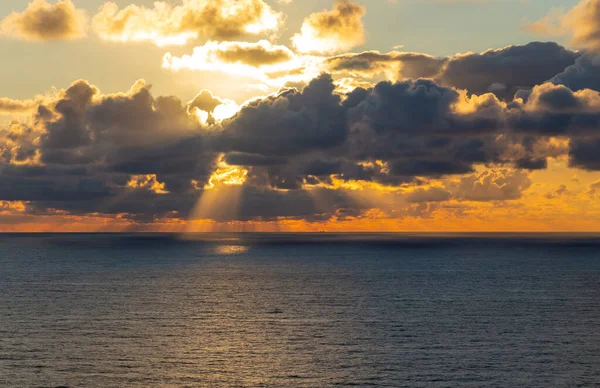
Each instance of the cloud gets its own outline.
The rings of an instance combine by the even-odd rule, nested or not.
[[[423,78],[429,78],[444,86],[467,90],[469,94],[480,95],[491,92],[504,101],[511,101],[517,92],[539,85],[563,72],[569,71],[569,67],[588,67],[586,78],[595,77],[594,67],[580,59],[581,53],[568,50],[555,43],[534,42],[521,46],[510,46],[496,50],[489,50],[482,53],[469,53],[440,58],[420,53],[394,51],[386,53],[375,51],[341,54],[328,57],[324,56],[294,53],[285,46],[274,45],[267,41],[260,41],[255,43],[235,42],[212,42],[196,47],[191,55],[175,56],[168,52],[163,59],[163,67],[175,71],[184,69],[218,71],[236,76],[253,78],[261,82],[266,88],[305,83],[324,72],[331,73],[340,92],[347,92],[357,87],[367,87],[383,80],[396,81]],[[573,77],[571,74],[562,78]]]
[[[567,67],[561,72],[550,79],[550,82],[557,84],[564,85],[574,91],[578,91],[586,89],[590,89],[600,91],[600,56],[592,53],[586,53],[578,58],[573,65]]]
[[[588,186],[588,190],[587,193],[590,197],[594,198],[596,197],[600,197],[600,181],[596,181]]]
[[[256,35],[276,30],[283,21],[283,15],[275,11],[262,0],[181,0],[181,4],[174,6],[164,1],[156,1],[153,8],[147,8],[142,6],[130,5],[122,9],[112,2],[105,3],[94,17],[92,22],[94,30],[102,39],[125,42],[132,41],[150,41],[160,46],[169,45],[180,45],[200,38],[211,40],[230,40],[249,35]]]
[[[378,83],[351,112],[358,120],[352,132],[353,138],[349,140],[349,153],[359,159],[380,160],[386,162],[389,171],[387,175],[396,177],[401,180],[409,180],[416,176],[439,176],[447,174],[460,174],[470,172],[474,163],[486,163],[494,161],[499,157],[492,135],[503,126],[502,103],[490,95],[480,103],[475,103],[469,99],[464,99],[459,92],[451,88],[443,87],[429,80],[402,81],[394,84],[387,82]],[[474,103],[471,109],[461,111],[460,105]],[[355,94],[364,93],[356,90]]]
[[[254,67],[258,67],[266,65],[271,65],[292,60],[294,55],[286,46],[275,46],[264,40],[255,44],[251,43],[238,42],[232,43],[222,43],[212,54],[222,61],[228,63],[243,63]]]
[[[548,165],[547,158],[544,157],[538,158],[527,157],[522,159],[517,159],[515,162],[515,166],[520,169],[531,170],[542,170],[546,169]]]
[[[369,209],[372,205],[366,199],[350,195],[344,191],[319,188],[311,192],[304,190],[293,190],[289,191],[273,190],[267,187],[249,185],[241,188],[232,186],[222,188],[219,195],[223,197],[230,197],[234,195],[239,195],[240,201],[234,214],[222,208],[207,208],[194,214],[194,219],[211,219],[222,222],[233,221],[248,221],[253,220],[270,221],[287,218],[292,219],[302,219],[310,221],[317,221],[326,220],[342,212],[350,214],[358,214]],[[320,201],[315,201],[315,197],[319,197]]]
[[[175,97],[152,97],[149,85],[142,81],[136,82],[128,92],[105,95],[85,80],[75,81],[69,88],[59,92],[56,98],[40,104],[30,120],[26,122],[15,122],[6,130],[0,132],[1,179],[5,183],[0,190],[0,197],[9,198],[24,197],[36,202],[35,206],[63,210],[77,214],[99,212],[109,214],[130,213],[137,217],[152,219],[156,216],[180,211],[185,213],[192,207],[196,197],[191,181],[207,182],[212,170],[212,163],[219,155],[203,151],[200,136],[204,128],[195,115],[189,113],[188,107]],[[168,203],[174,201],[178,204],[172,206]],[[157,195],[169,197],[156,199]]]
[[[587,89],[574,91],[561,84],[545,83],[520,94],[515,100],[506,103],[491,93],[475,95],[427,79],[384,82],[340,96],[332,76],[323,73],[300,90],[290,88],[247,102],[226,118],[216,113],[230,102],[203,90],[187,104],[172,96],[153,96],[150,85],[140,79],[126,92],[107,94],[83,79],[50,97],[39,101],[27,120],[14,120],[0,132],[0,201],[26,201],[28,211],[38,215],[50,211],[78,215],[103,214],[137,222],[207,218],[220,221],[241,220],[275,220],[288,217],[305,220],[354,219],[376,211],[392,217],[432,216],[444,203],[518,200],[531,185],[529,170],[546,169],[548,158],[569,157],[572,166],[590,170],[600,170],[597,150],[600,145],[600,93]],[[210,119],[200,117],[198,111],[206,112]]]
[[[188,112],[191,113],[196,114],[202,123],[209,124],[213,124],[217,121],[221,121],[231,117],[237,113],[239,109],[239,107],[234,101],[226,99],[222,99],[214,96],[209,90],[203,90],[198,94],[187,104]]]
[[[438,177],[450,174],[464,174],[472,171],[475,164],[502,162],[500,144],[495,140],[498,132],[503,125],[503,104],[491,95],[475,101],[450,88],[444,88],[428,80],[409,81],[393,84],[385,82],[376,85],[372,90],[356,89],[341,102],[333,93],[334,86],[330,76],[321,76],[301,92],[287,91],[276,97],[248,106],[229,122],[223,122],[223,142],[232,148],[230,152],[242,152],[253,155],[250,159],[261,162],[254,164],[267,167],[252,169],[251,176],[264,174],[263,183],[279,189],[299,189],[307,182],[331,184],[331,174],[344,181],[361,180],[390,185],[413,181],[418,177]],[[284,158],[285,163],[277,163],[277,158]],[[471,105],[467,110],[461,104]]]
[[[562,12],[558,9],[554,9],[545,17],[526,26],[530,32],[540,35],[564,35],[571,36],[571,43],[576,47],[596,51],[600,50],[600,0],[582,0],[574,7],[566,12]]]
[[[403,79],[434,78],[440,73],[447,60],[443,58],[437,58],[426,54],[394,51],[384,54],[374,51],[368,51],[360,53],[351,53],[343,54],[327,58],[324,62],[324,67],[328,71],[353,77],[371,78],[383,73],[389,79],[394,80]]]
[[[570,166],[590,170],[600,170],[600,159],[597,152],[600,142],[600,92],[588,89],[574,91],[563,85],[555,85],[551,83],[546,83],[535,87],[526,96],[526,101],[518,100],[510,105],[506,113],[506,125],[510,130],[530,136],[545,137],[564,137],[569,139],[569,150]]]
[[[175,56],[170,53],[166,53],[163,58],[162,67],[176,72],[183,69],[202,71],[217,71],[226,73],[234,76],[251,78],[270,86],[280,87],[289,82],[297,82],[308,81],[319,74],[318,64],[321,60],[315,57],[297,55],[288,48],[281,45],[274,45],[268,41],[262,40],[254,43],[242,42],[222,42],[210,41],[203,45],[194,48],[192,54],[185,54],[181,56]]]
[[[333,10],[326,10],[312,14],[303,21],[300,34],[295,34],[292,39],[294,45],[298,51],[305,53],[332,53],[351,49],[364,43],[365,37],[365,33],[362,18],[365,13],[365,7],[347,0],[336,0]]]
[[[137,189],[145,189],[151,192],[158,194],[168,194],[165,183],[159,182],[157,178],[156,174],[147,174],[145,175],[133,175],[127,183],[126,187]]]
[[[195,96],[193,100],[188,103],[188,108],[197,108],[201,110],[206,112],[211,113],[220,105],[225,102],[221,99],[216,97],[208,90],[203,90]]]
[[[11,114],[25,112],[29,111],[33,109],[37,106],[38,102],[31,100],[17,100],[8,98],[0,97],[0,114]]]
[[[503,99],[510,101],[518,90],[541,84],[575,63],[581,54],[566,49],[555,43],[534,42],[521,46],[510,46],[495,50],[488,50],[482,53],[473,53],[459,54],[451,57],[437,58],[425,54],[393,51],[385,54],[374,51],[344,54],[328,58],[324,62],[325,70],[341,76],[359,77],[372,79],[384,73],[386,79],[393,80],[428,78],[434,79],[442,85],[466,90],[470,93],[479,95],[491,92]]]
[[[297,154],[307,150],[318,150],[336,145],[345,140],[348,129],[343,107],[340,103],[340,96],[333,94],[335,87],[330,76],[322,75],[314,80],[301,92],[290,90],[273,97],[256,101],[242,108],[240,112],[232,119],[224,122],[220,141],[225,152],[229,150],[259,154],[267,156],[283,156]]]
[[[597,133],[597,129],[600,128],[600,92],[586,89],[575,92],[563,85],[555,85],[551,83],[546,83],[535,87],[528,93],[526,101],[518,100],[511,104],[506,113],[506,120],[509,127],[524,133],[555,136],[559,135],[580,136],[587,136]]]
[[[515,200],[521,198],[524,191],[528,189],[531,185],[531,181],[528,173],[519,170],[499,169],[490,169],[479,174],[475,174],[461,178],[460,181],[451,187],[455,197],[462,200],[473,201],[496,201]]]
[[[443,187],[432,186],[430,187],[421,187],[411,191],[404,195],[405,200],[411,203],[434,202],[441,202],[449,200],[452,196],[452,193]]]
[[[256,71],[256,69],[263,67],[272,68],[278,65],[288,63],[294,59],[295,55],[285,46],[273,45],[267,41],[263,40],[256,43],[236,42],[207,42],[205,45],[194,48],[193,55],[185,55],[181,57],[175,57],[168,53],[165,56],[163,60],[163,67],[175,70],[183,69],[204,70],[215,70],[219,69],[223,70],[222,65],[230,68],[232,73],[240,74],[244,74],[244,68],[248,72]]]
[[[445,179],[441,181],[442,186],[429,186],[417,187],[408,191],[403,194],[403,199],[410,203],[435,202],[445,202],[451,200],[481,202],[516,200],[522,198],[523,192],[530,188],[532,183],[528,172],[516,169],[498,168],[490,168],[474,174],[465,175],[457,179]]]
[[[395,185],[406,182],[413,182],[421,177],[435,178],[472,173],[477,165],[508,165],[527,170],[538,170],[547,168],[547,158],[567,155],[569,148],[562,139],[571,137],[573,143],[577,139],[597,136],[598,93],[589,90],[574,92],[565,87],[547,83],[534,88],[526,101],[518,99],[506,105],[492,94],[469,96],[455,89],[441,86],[429,80],[395,82],[381,82],[372,89],[357,89],[350,93],[341,104],[347,118],[346,129],[335,132],[340,135],[331,139],[326,131],[322,133],[323,138],[304,139],[292,134],[289,144],[286,137],[279,142],[279,133],[270,123],[279,128],[296,128],[280,120],[284,111],[269,109],[264,121],[245,122],[234,117],[233,125],[239,128],[235,133],[245,133],[249,138],[231,138],[229,143],[235,150],[246,153],[250,163],[256,166],[268,166],[253,171],[267,175],[263,182],[279,189],[298,189],[308,182],[331,184],[330,176],[335,175],[343,181],[355,180],[370,181],[386,185]],[[296,92],[287,92],[281,96],[272,98],[265,107],[281,106],[288,109],[288,101]],[[307,137],[317,122],[306,121],[301,127],[305,128]],[[263,135],[252,131],[254,127],[267,131]],[[273,147],[268,146],[268,138],[274,139]]]
[[[570,167],[580,168],[591,171],[600,171],[600,156],[598,151],[600,148],[600,136],[594,136],[595,137],[572,138],[570,144],[570,149],[569,153],[570,159]]]
[[[502,49],[486,51],[480,54],[472,53],[450,57],[442,73],[437,77],[442,84],[466,90],[474,94],[481,94],[492,92],[507,100],[511,100],[517,90],[524,88],[529,88],[544,82],[574,63],[580,54],[566,49],[556,43],[533,42],[522,46],[510,46]]]
[[[548,199],[554,199],[559,198],[563,196],[573,196],[574,194],[565,184],[561,184],[557,189],[551,192],[546,193],[545,197]],[[589,190],[587,194],[591,194]]]
[[[21,12],[13,12],[0,22],[0,33],[6,36],[24,40],[39,41],[66,40],[78,39],[84,37],[86,33],[87,17],[84,11],[76,8],[71,0],[59,0],[54,4],[47,3],[45,0],[34,0]]]

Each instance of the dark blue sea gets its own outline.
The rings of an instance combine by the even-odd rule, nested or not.
[[[187,236],[138,234],[0,235],[0,387],[344,387],[600,387],[600,237],[592,235],[511,235],[323,234],[211,234]]]

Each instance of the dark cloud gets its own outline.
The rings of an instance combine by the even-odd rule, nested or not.
[[[378,83],[365,100],[360,103],[357,109],[363,116],[366,123],[375,133],[380,134],[387,132],[395,132],[404,134],[410,132],[441,133],[449,133],[453,128],[458,118],[452,110],[452,105],[458,103],[459,95],[454,89],[443,87],[429,80],[418,80],[395,83],[385,82]]]
[[[257,154],[234,152],[226,154],[225,159],[226,163],[230,165],[237,166],[260,166],[279,165],[284,164],[287,162],[286,158],[280,157],[270,157]]]
[[[511,46],[496,50],[489,50],[480,54],[470,54],[460,55],[450,58],[443,72],[438,78],[442,84],[468,90],[469,92],[477,95],[492,92],[502,98],[510,101],[517,90],[541,84],[574,63],[580,54],[569,50],[553,42],[533,42],[522,46]]]
[[[344,110],[340,102],[340,97],[333,93],[335,88],[330,75],[323,75],[311,81],[301,92],[289,90],[277,96],[255,102],[245,107],[233,118],[223,123],[223,130],[219,138],[219,145],[223,151],[232,151],[282,157],[313,150],[330,148],[344,142],[348,129]]]
[[[429,80],[418,80],[401,82],[394,84],[383,82],[377,85],[350,113],[357,120],[347,144],[347,152],[357,160],[382,160],[388,164],[389,174],[408,181],[416,176],[439,176],[447,174],[459,174],[471,171],[473,164],[498,161],[498,152],[492,136],[502,125],[502,109],[498,100],[493,99],[480,105],[478,109],[469,113],[459,113],[455,106],[460,103],[460,95],[456,90],[440,86]],[[362,90],[354,93],[363,94]]]
[[[597,91],[585,90],[574,92],[565,86],[548,83],[535,87],[528,93],[525,103],[517,102],[510,104],[506,114],[507,126],[512,129],[526,133],[550,136],[581,136],[596,133],[600,125],[600,95]]]
[[[197,108],[206,112],[211,113],[213,112],[215,108],[223,103],[222,100],[214,96],[209,90],[203,90],[195,96],[193,100],[188,103],[188,108],[190,109]]]
[[[547,168],[547,158],[540,158],[536,159],[530,158],[524,158],[516,160],[515,165],[517,168],[529,170],[542,170]]]
[[[372,51],[355,54],[345,54],[329,58],[324,62],[327,70],[337,74],[347,74],[364,77],[373,77],[382,73],[395,74],[395,78],[404,79],[431,78],[442,85],[467,90],[469,93],[479,95],[491,92],[503,99],[510,101],[517,91],[543,83],[573,64],[581,54],[567,49],[553,42],[533,42],[522,46],[517,45],[481,53],[467,53],[445,58],[438,58],[419,53],[395,52],[384,54]]]
[[[407,81],[394,84],[385,82],[378,84],[373,90],[356,89],[341,102],[333,93],[333,85],[330,76],[322,76],[309,84],[301,93],[289,90],[280,95],[250,105],[229,121],[223,123],[223,132],[217,137],[219,146],[239,153],[231,157],[234,163],[269,167],[260,171],[267,176],[262,182],[275,188],[290,190],[302,188],[303,183],[314,181],[328,182],[330,175],[338,175],[345,180],[363,180],[391,184],[413,181],[417,176],[439,177],[449,174],[461,174],[473,171],[474,164],[501,162],[499,146],[495,142],[495,133],[502,125],[502,106],[493,96],[481,100],[475,112],[459,113],[455,108],[463,99],[456,90],[440,86],[429,80]]]
[[[600,133],[597,137],[587,138],[575,138],[571,140],[569,154],[571,166],[588,170],[600,171]]]
[[[446,58],[438,58],[419,53],[399,52],[393,52],[382,54],[376,51],[368,51],[361,53],[353,54],[355,53],[344,54],[328,58],[325,62],[326,69],[334,73],[347,73],[365,76],[374,76],[384,72],[389,72],[391,66],[396,65],[398,68],[391,68],[391,71],[399,71],[399,75],[404,78],[414,79],[421,78],[434,78],[440,73],[447,60]]]
[[[562,72],[556,75],[550,79],[550,82],[557,84],[564,85],[574,91],[589,89],[600,91],[600,55],[589,53],[579,57],[574,64],[568,67]]]
[[[218,153],[205,151],[201,134],[203,129],[195,115],[188,113],[188,107],[175,97],[153,97],[147,84],[139,80],[127,93],[101,95],[99,90],[85,81],[77,81],[60,93],[57,99],[39,106],[29,123],[14,122],[7,130],[0,132],[0,151],[1,200],[21,200],[34,201],[32,207],[46,207],[81,214],[101,212],[109,214],[127,213],[134,217],[150,220],[162,215],[185,214],[192,208],[199,194],[192,181],[201,187],[206,183],[215,166]],[[153,184],[130,185],[140,175]]]

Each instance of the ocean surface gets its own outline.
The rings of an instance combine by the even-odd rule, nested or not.
[[[592,235],[511,235],[323,234],[216,234],[191,236],[103,234],[59,235],[0,235],[0,387],[343,387],[600,387],[600,237]]]

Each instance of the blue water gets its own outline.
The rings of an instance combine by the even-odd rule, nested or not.
[[[444,387],[600,387],[600,238],[596,236],[562,235],[281,235],[199,235],[189,240],[170,235],[0,235],[0,387],[320,387],[341,386]]]

